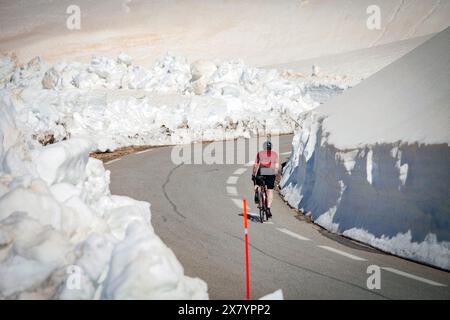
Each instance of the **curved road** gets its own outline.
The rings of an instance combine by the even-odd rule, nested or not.
[[[251,169],[248,165],[196,165],[188,164],[176,165],[171,160],[171,147],[163,147],[129,155],[106,164],[107,169],[111,170],[111,191],[115,194],[125,195],[151,203],[152,223],[156,232],[173,251],[184,267],[186,275],[200,278],[207,281],[210,299],[245,299],[245,267],[244,236],[241,199],[248,199],[250,213],[256,213],[256,208],[252,202]],[[249,222],[251,299],[256,299],[281,288],[286,299],[450,299],[450,273],[392,256],[332,234],[305,220],[285,204],[276,193],[273,208],[274,218],[269,223]],[[371,264],[381,267],[381,289],[367,289],[368,274],[367,269]],[[292,135],[280,136],[280,147],[281,161],[287,160],[291,145]]]

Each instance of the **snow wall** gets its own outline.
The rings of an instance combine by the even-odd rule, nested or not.
[[[105,170],[101,161],[87,157],[92,142],[86,139],[76,138],[58,142],[44,147],[23,132],[16,121],[17,115],[10,92],[0,89],[0,299],[208,299],[206,283],[199,279],[186,277],[182,267],[173,253],[154,232],[151,223],[150,204],[122,196],[111,195],[109,188],[109,171]]]
[[[331,231],[342,234],[394,254],[450,270],[450,131],[449,127],[450,119],[450,28],[448,28],[403,57],[348,91],[317,108],[302,115],[302,129],[297,132],[293,140],[293,152],[284,170],[281,184],[283,197],[293,206],[301,209],[312,216],[314,222]]]
[[[268,133],[272,134],[291,133],[297,125],[296,120],[301,112],[314,108],[331,97],[340,93],[359,80],[350,77],[332,76],[287,77],[275,70],[248,67],[241,60],[218,62],[201,60],[190,63],[183,56],[165,55],[150,69],[134,65],[131,58],[124,53],[115,58],[93,57],[90,63],[60,63],[50,66],[38,56],[25,64],[20,64],[14,55],[0,55],[0,87],[11,93],[18,123],[25,134],[45,143],[48,139],[58,141],[70,138],[89,138],[93,143],[93,150],[107,151],[123,146],[149,144],[155,145],[182,144],[205,140],[222,140]]]

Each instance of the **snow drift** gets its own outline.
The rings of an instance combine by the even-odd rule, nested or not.
[[[206,284],[202,280],[186,277],[180,264],[170,249],[155,235],[150,222],[151,215],[149,203],[137,201],[127,197],[111,195],[109,189],[109,171],[105,171],[101,161],[87,157],[91,146],[91,140],[76,138],[59,142],[44,147],[22,131],[16,121],[18,115],[13,103],[11,93],[2,88],[0,106],[0,299],[153,299],[204,299],[208,297]]]
[[[302,129],[297,132],[293,141],[293,152],[285,168],[281,182],[282,192],[290,204],[311,214],[314,221],[327,229],[370,244],[385,251],[450,270],[450,199],[449,195],[450,167],[450,105],[450,27],[403,57],[348,91],[317,108],[302,115]]]
[[[93,149],[110,150],[123,146],[145,144],[179,144],[205,140],[219,140],[270,133],[275,134],[292,132],[297,125],[296,120],[301,112],[311,109],[349,87],[353,79],[334,76],[286,78],[277,71],[248,67],[241,61],[196,61],[190,64],[183,56],[165,55],[150,69],[134,65],[129,56],[122,54],[116,59],[95,56],[89,63],[61,63],[49,65],[39,58],[32,59],[29,63],[21,65],[11,56],[3,56],[0,61],[1,81],[0,85],[13,94],[12,102],[17,110],[18,121],[26,134],[45,144],[70,138],[89,138],[94,142]]]

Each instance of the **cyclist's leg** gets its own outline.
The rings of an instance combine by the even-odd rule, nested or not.
[[[255,204],[258,204],[259,200],[258,194],[259,192],[258,187],[259,187],[257,183],[256,176],[254,180],[253,178],[254,190],[254,200]]]
[[[255,178],[254,184],[255,190],[255,201],[258,197],[258,201],[255,202],[259,204],[262,204],[258,202],[260,201],[259,200],[259,194],[261,191],[262,182],[261,178],[262,177],[257,175]]]
[[[275,176],[271,175],[267,175],[266,177],[265,175],[265,181],[267,189],[268,203],[268,208],[272,208],[271,207],[273,200],[273,192],[275,181]]]
[[[258,187],[255,183],[254,188],[254,200],[255,204],[258,204],[259,202],[258,192],[259,193]]]
[[[270,210],[273,200],[273,189],[268,189],[267,192],[267,205]]]
[[[268,176],[266,177],[267,193],[267,201],[268,213],[270,217],[272,215],[271,210],[271,205],[272,207],[274,188],[275,180],[275,176]]]

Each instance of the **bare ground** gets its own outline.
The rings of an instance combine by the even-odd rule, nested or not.
[[[143,145],[137,146],[131,145],[133,146],[122,147],[117,149],[113,151],[103,152],[90,152],[89,156],[100,160],[104,163],[124,156],[130,154],[142,151],[144,150],[157,148],[164,147],[164,145],[160,146],[148,145]]]

